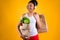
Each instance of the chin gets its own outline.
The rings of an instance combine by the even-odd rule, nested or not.
[[[31,11],[33,10],[29,11],[30,13],[34,11]]]

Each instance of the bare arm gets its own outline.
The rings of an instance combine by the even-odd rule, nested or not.
[[[18,30],[21,38],[22,37],[23,38],[20,28],[23,24],[21,21],[21,20],[24,16],[26,14],[23,14],[20,18],[20,19],[19,23],[17,27],[18,27]]]
[[[38,14],[35,15],[35,16],[38,26],[39,30],[41,28],[41,24],[40,19]]]
[[[35,17],[36,18],[37,24],[38,32],[47,32],[47,29],[45,20],[43,15],[38,15],[37,13]]]
[[[20,21],[18,25],[18,30],[20,34],[22,34],[20,30],[20,27],[22,24]]]

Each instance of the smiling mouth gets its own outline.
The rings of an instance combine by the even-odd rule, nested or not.
[[[32,8],[29,9],[32,10]]]

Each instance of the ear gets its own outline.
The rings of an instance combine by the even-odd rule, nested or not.
[[[34,8],[35,10],[35,7]]]
[[[34,10],[36,7],[37,6],[34,6]]]

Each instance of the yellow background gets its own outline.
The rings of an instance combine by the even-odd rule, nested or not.
[[[27,12],[27,11],[26,7],[29,1],[30,0],[0,0],[0,40],[22,40],[19,35],[19,33],[17,29],[17,26],[19,22],[20,18],[22,14]],[[60,33],[59,28],[60,28],[59,21],[60,16],[59,15],[59,0],[37,0],[38,2],[38,6],[37,6],[35,11],[40,14],[44,14],[45,17],[47,22],[48,28],[48,32],[47,33],[43,33],[39,34],[39,39],[42,40],[60,40],[59,35],[60,37]]]

